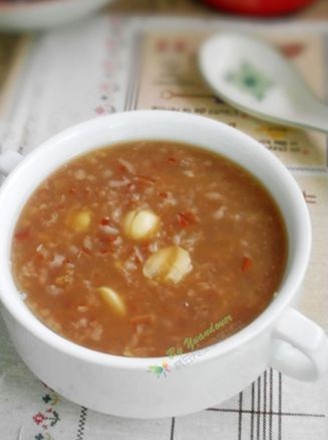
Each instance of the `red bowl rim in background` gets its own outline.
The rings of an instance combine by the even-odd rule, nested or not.
[[[226,12],[246,15],[269,16],[288,14],[296,11],[309,5],[316,0],[255,0],[251,1],[247,0],[201,0],[207,5]]]

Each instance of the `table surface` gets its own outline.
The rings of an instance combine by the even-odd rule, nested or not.
[[[89,118],[126,110],[141,109],[168,109],[199,114],[228,123],[258,139],[286,165],[302,189],[312,220],[314,245],[309,269],[304,284],[304,294],[297,308],[328,330],[328,233],[328,161],[327,138],[322,134],[287,128],[263,122],[241,113],[216,99],[200,77],[195,60],[199,46],[210,34],[228,29],[252,30],[277,45],[301,73],[315,94],[324,101],[328,95],[328,27],[323,18],[328,16],[328,2],[323,0],[303,11],[287,18],[267,21],[239,19],[218,13],[203,6],[195,0],[122,0],[86,22],[45,34],[16,36],[0,35],[0,150],[12,149],[27,154],[45,139],[68,126]],[[34,377],[20,360],[8,338],[4,324],[0,318],[0,440],[78,440],[133,439],[197,440],[201,438],[231,440],[326,440],[328,436],[328,379],[313,384],[294,381],[271,369],[264,372],[253,384],[229,401],[194,415],[160,420],[138,421],[101,415],[67,401]],[[170,82],[160,81],[169,74]]]

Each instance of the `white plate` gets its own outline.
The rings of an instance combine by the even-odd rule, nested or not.
[[[26,31],[50,28],[66,24],[72,21],[80,19],[84,17],[114,0],[34,0],[30,1],[26,0],[23,2],[0,0],[0,30],[15,31]]]

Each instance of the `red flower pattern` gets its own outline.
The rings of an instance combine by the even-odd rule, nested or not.
[[[37,414],[33,416],[33,419],[37,425],[39,425],[43,423],[46,418],[43,413],[40,412],[38,413]]]

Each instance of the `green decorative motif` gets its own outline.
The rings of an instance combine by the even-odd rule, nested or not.
[[[233,72],[229,72],[226,77],[227,81],[233,84],[241,90],[246,92],[250,94],[259,101],[263,100],[267,91],[273,84],[273,82],[267,78],[264,74],[255,68],[249,62],[243,61],[237,70]]]
[[[148,371],[156,375],[158,378],[162,376],[165,377],[167,372],[170,372],[167,361],[163,361],[162,364],[163,365],[153,365],[149,366]]]

